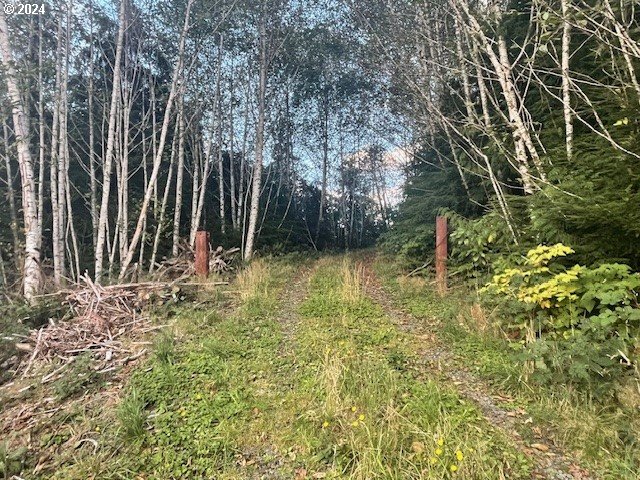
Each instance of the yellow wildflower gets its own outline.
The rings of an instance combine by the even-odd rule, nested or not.
[[[443,451],[441,448],[439,448],[435,450],[435,454],[438,456],[442,455]]]
[[[357,420],[353,422],[352,421],[351,426],[356,427],[360,424],[359,423]]]
[[[437,445],[439,446],[443,446],[444,444],[444,439],[440,438],[437,441]]]
[[[451,465],[450,467],[450,471],[452,472],[456,472],[458,469],[459,468],[455,465]]]
[[[328,421],[324,421],[322,425],[322,428],[327,428],[329,426],[329,422]]]
[[[433,457],[429,459],[431,460],[430,461],[431,465],[433,465],[437,463],[437,458]]]
[[[365,419],[365,415],[364,414],[360,414],[358,418],[361,422],[362,421]]]
[[[458,461],[462,461],[464,457],[463,452],[461,450],[457,450],[455,454]]]
[[[351,409],[352,412],[356,412],[357,411],[357,407],[356,406],[352,406]]]

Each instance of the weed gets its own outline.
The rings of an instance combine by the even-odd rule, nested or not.
[[[635,479],[640,468],[640,457],[637,443],[640,436],[640,423],[630,409],[608,402],[596,401],[570,387],[558,385],[551,387],[525,382],[522,363],[504,331],[500,327],[502,320],[494,318],[491,312],[480,310],[477,304],[477,296],[466,288],[453,285],[446,298],[441,298],[436,295],[428,282],[407,281],[388,259],[377,263],[376,268],[385,283],[385,287],[398,302],[419,321],[428,322],[444,343],[450,346],[457,355],[459,363],[484,379],[497,393],[508,394],[515,397],[515,402],[525,408],[536,425],[545,425],[556,443],[576,453],[578,459],[598,473],[598,478],[611,479]],[[523,435],[530,434],[524,429]]]
[[[136,388],[132,388],[125,398],[122,401],[118,407],[117,416],[120,423],[121,431],[125,439],[131,442],[141,441],[145,434],[145,426],[148,416],[145,403]]]
[[[77,356],[68,368],[64,375],[53,383],[53,389],[56,396],[60,402],[77,395],[90,389],[99,387],[103,376],[95,370],[91,353],[87,352]]]
[[[154,354],[157,361],[162,365],[171,365],[174,355],[175,341],[173,331],[164,328],[157,336],[154,342]]]
[[[352,305],[362,301],[363,297],[364,266],[361,263],[354,265],[346,256],[342,263],[341,270],[341,275],[342,279],[340,292],[341,294],[341,299],[344,303]]]

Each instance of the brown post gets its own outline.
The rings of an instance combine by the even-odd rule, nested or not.
[[[210,236],[209,232],[201,230],[196,232],[195,247],[195,272],[197,276],[208,278],[209,272],[209,250]]]
[[[436,241],[435,258],[437,291],[442,295],[446,293],[447,289],[447,264],[446,266],[448,252],[447,245],[447,218],[443,216],[438,216],[436,219]]]

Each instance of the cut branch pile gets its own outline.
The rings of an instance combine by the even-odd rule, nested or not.
[[[71,311],[71,318],[56,323],[52,321],[38,330],[34,330],[29,337],[29,343],[33,346],[31,354],[23,372],[23,376],[29,372],[35,361],[50,361],[61,358],[67,365],[79,354],[89,352],[105,367],[124,364],[142,355],[144,349],[136,352],[124,347],[120,337],[126,336],[128,340],[160,327],[151,325],[149,319],[141,315],[142,309],[152,300],[165,300],[173,297],[180,291],[179,287],[164,283],[135,283],[106,286],[97,285],[86,275],[80,278],[82,282],[75,289],[61,292]],[[43,378],[43,382],[53,378],[51,374]]]
[[[156,264],[156,268],[153,274],[153,278],[157,280],[171,280],[178,281],[193,276],[195,273],[194,261],[195,263],[195,252],[185,240],[180,243],[179,254],[175,257],[163,261],[162,263]],[[209,264],[211,273],[222,274],[233,271],[235,261],[240,251],[240,248],[233,248],[226,250],[219,245],[216,249],[211,251]]]
[[[155,303],[177,298],[188,284],[176,284],[194,274],[194,251],[184,241],[179,255],[158,265],[153,277],[157,281],[103,286],[95,284],[88,275],[81,276],[79,283],[74,288],[58,292],[55,297],[70,307],[70,316],[56,323],[52,320],[40,329],[32,331],[26,342],[22,342],[17,346],[20,350],[29,352],[28,361],[24,364],[23,377],[29,373],[36,362],[51,362],[55,360],[63,360],[63,366],[43,378],[43,382],[50,381],[79,354],[90,353],[98,364],[96,368],[107,371],[141,356],[145,349],[131,350],[131,345],[136,346],[135,338],[143,334],[161,327],[151,325],[149,320],[140,313],[151,300]],[[234,248],[227,250],[219,247],[211,253],[210,268],[213,273],[223,274],[232,270],[234,261],[240,249]],[[127,337],[127,348],[122,342]],[[136,342],[139,347],[146,342]]]
[[[228,250],[224,250],[220,245],[216,250],[212,252],[210,259],[210,271],[217,274],[222,274],[231,271],[233,268],[233,263],[241,249],[237,248],[232,248]]]

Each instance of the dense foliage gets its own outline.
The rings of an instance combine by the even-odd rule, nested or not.
[[[639,201],[640,175],[637,110],[640,91],[636,71],[640,68],[638,12],[630,2],[511,1],[487,6],[463,0],[430,3],[411,2],[392,8],[374,1],[367,15],[378,15],[376,24],[363,27],[374,39],[388,34],[393,46],[381,49],[389,65],[396,94],[395,108],[418,126],[417,148],[393,229],[382,238],[381,246],[400,256],[404,266],[411,269],[431,261],[436,214],[449,216],[452,278],[486,289],[485,301],[498,306],[496,314],[521,360],[537,380],[588,385],[591,392],[604,392],[610,382],[625,382],[629,376],[638,380],[638,275],[632,272],[640,267]],[[424,33],[420,39],[412,38],[411,27]],[[400,23],[413,14],[414,22]]]

